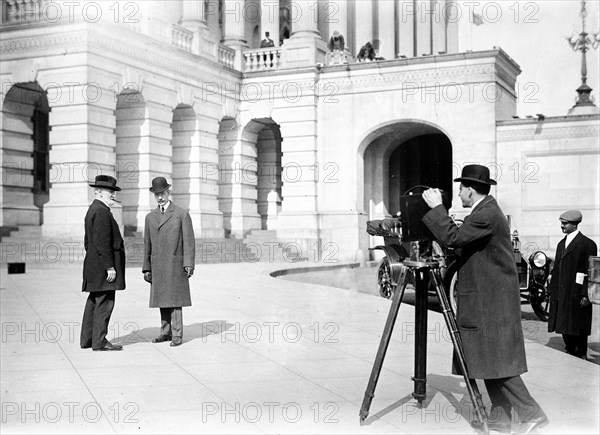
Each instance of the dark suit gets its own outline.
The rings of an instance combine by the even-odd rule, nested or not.
[[[459,228],[449,216],[442,205],[435,207],[422,219],[438,240],[449,247],[460,248],[458,279],[457,324],[463,344],[467,368],[471,378],[484,379],[492,404],[492,419],[510,421],[511,408],[515,408],[521,421],[527,421],[537,417],[541,411],[519,376],[527,371],[523,334],[520,319],[521,313],[518,276],[512,247],[508,222],[494,198],[488,195],[476,205]]]
[[[80,341],[81,347],[91,347],[97,349],[104,347],[107,342],[106,337],[108,330],[108,325],[114,306],[115,290],[125,290],[125,258],[124,243],[118,226],[108,206],[96,198],[90,206],[85,217],[85,228],[84,245],[86,252],[84,262],[82,291],[89,293],[84,312]],[[117,275],[115,282],[109,283],[106,279],[109,268],[115,268]]]
[[[558,243],[551,281],[549,286],[550,300],[550,313],[548,323],[548,331],[562,333],[568,353],[578,356],[585,356],[587,352],[587,337],[591,334],[592,312],[592,307],[590,303],[585,307],[581,307],[581,297],[588,297],[588,277],[584,279],[582,285],[576,282],[577,273],[588,274],[588,257],[597,255],[597,248],[596,243],[579,232],[565,249],[566,236]]]
[[[183,267],[195,268],[195,238],[191,218],[188,212],[170,202],[163,215],[158,207],[147,215],[145,219],[144,242],[144,260],[142,272],[152,272],[152,280],[150,296],[150,308],[159,307],[161,312],[161,334],[167,336],[181,337],[183,332],[182,317],[182,307],[191,305],[189,280]]]

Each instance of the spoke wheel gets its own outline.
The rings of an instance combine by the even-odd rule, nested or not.
[[[545,287],[541,286],[537,286],[530,291],[530,302],[533,309],[536,315],[543,321],[548,321],[549,315],[549,296],[547,291]]]
[[[378,270],[378,275],[377,288],[379,295],[383,297],[388,299],[392,299],[395,290],[395,286],[392,283],[391,266],[388,258],[384,257],[381,261]]]

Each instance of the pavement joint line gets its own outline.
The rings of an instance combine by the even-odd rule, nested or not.
[[[84,380],[79,371],[59,341],[55,343],[59,347],[62,353],[65,357],[81,382],[96,404],[100,404],[97,398],[93,393],[90,388]],[[19,292],[24,299],[31,310],[33,312],[40,322],[44,323],[44,320],[33,306],[27,296],[23,293],[22,289],[18,289]],[[102,410],[102,416],[105,421],[107,421],[113,433],[118,433],[115,427],[109,418],[104,410]]]

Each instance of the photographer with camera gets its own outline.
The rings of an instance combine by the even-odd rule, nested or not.
[[[460,182],[459,194],[463,207],[473,209],[459,228],[448,214],[439,189],[428,189],[421,195],[431,209],[422,219],[438,241],[449,247],[458,248],[459,261],[456,321],[463,344],[467,370],[471,379],[483,379],[491,401],[489,428],[501,432],[510,433],[513,407],[521,423],[518,433],[529,433],[548,423],[548,418],[530,394],[520,375],[527,371],[524,343],[520,317],[521,313],[518,276],[513,254],[508,221],[494,198],[489,193],[491,185],[496,185],[496,181],[491,179],[489,169],[481,165],[468,165],[463,168],[461,176],[453,181]],[[459,374],[456,369],[458,365],[454,363],[453,374]]]

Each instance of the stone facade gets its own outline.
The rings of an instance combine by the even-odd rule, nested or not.
[[[365,232],[365,221],[395,214],[399,195],[416,184],[439,185],[450,192],[463,164],[477,162],[504,169],[496,194],[505,210],[515,217],[522,238],[548,247],[554,244],[554,214],[568,203],[596,220],[589,233],[598,237],[598,182],[597,147],[598,117],[567,117],[542,123],[509,121],[516,111],[515,80],[521,70],[501,48],[482,52],[460,52],[457,25],[446,18],[441,26],[432,13],[406,19],[407,7],[419,2],[271,1],[241,0],[104,3],[84,2],[74,10],[71,2],[3,1],[3,26],[0,32],[3,129],[0,162],[2,167],[0,227],[40,226],[44,237],[79,240],[83,233],[83,218],[93,194],[87,183],[100,173],[114,175],[120,181],[122,207],[113,210],[127,235],[140,235],[145,214],[156,205],[148,189],[152,177],[164,176],[173,183],[173,200],[190,211],[198,239],[245,238],[252,232],[268,231],[282,241],[292,241],[317,259],[329,256],[339,260],[364,258],[374,242]],[[381,61],[327,65],[327,40],[335,29],[346,36],[348,60],[366,41],[373,41]],[[535,162],[539,179],[552,186],[551,195],[541,200],[540,184],[506,183],[514,161],[522,178]],[[593,177],[569,178],[578,163],[586,164]],[[573,194],[578,182],[595,193],[592,201]],[[270,31],[275,47],[258,48],[264,32]],[[462,214],[454,191],[453,214]],[[455,1],[436,2],[451,7]]]

